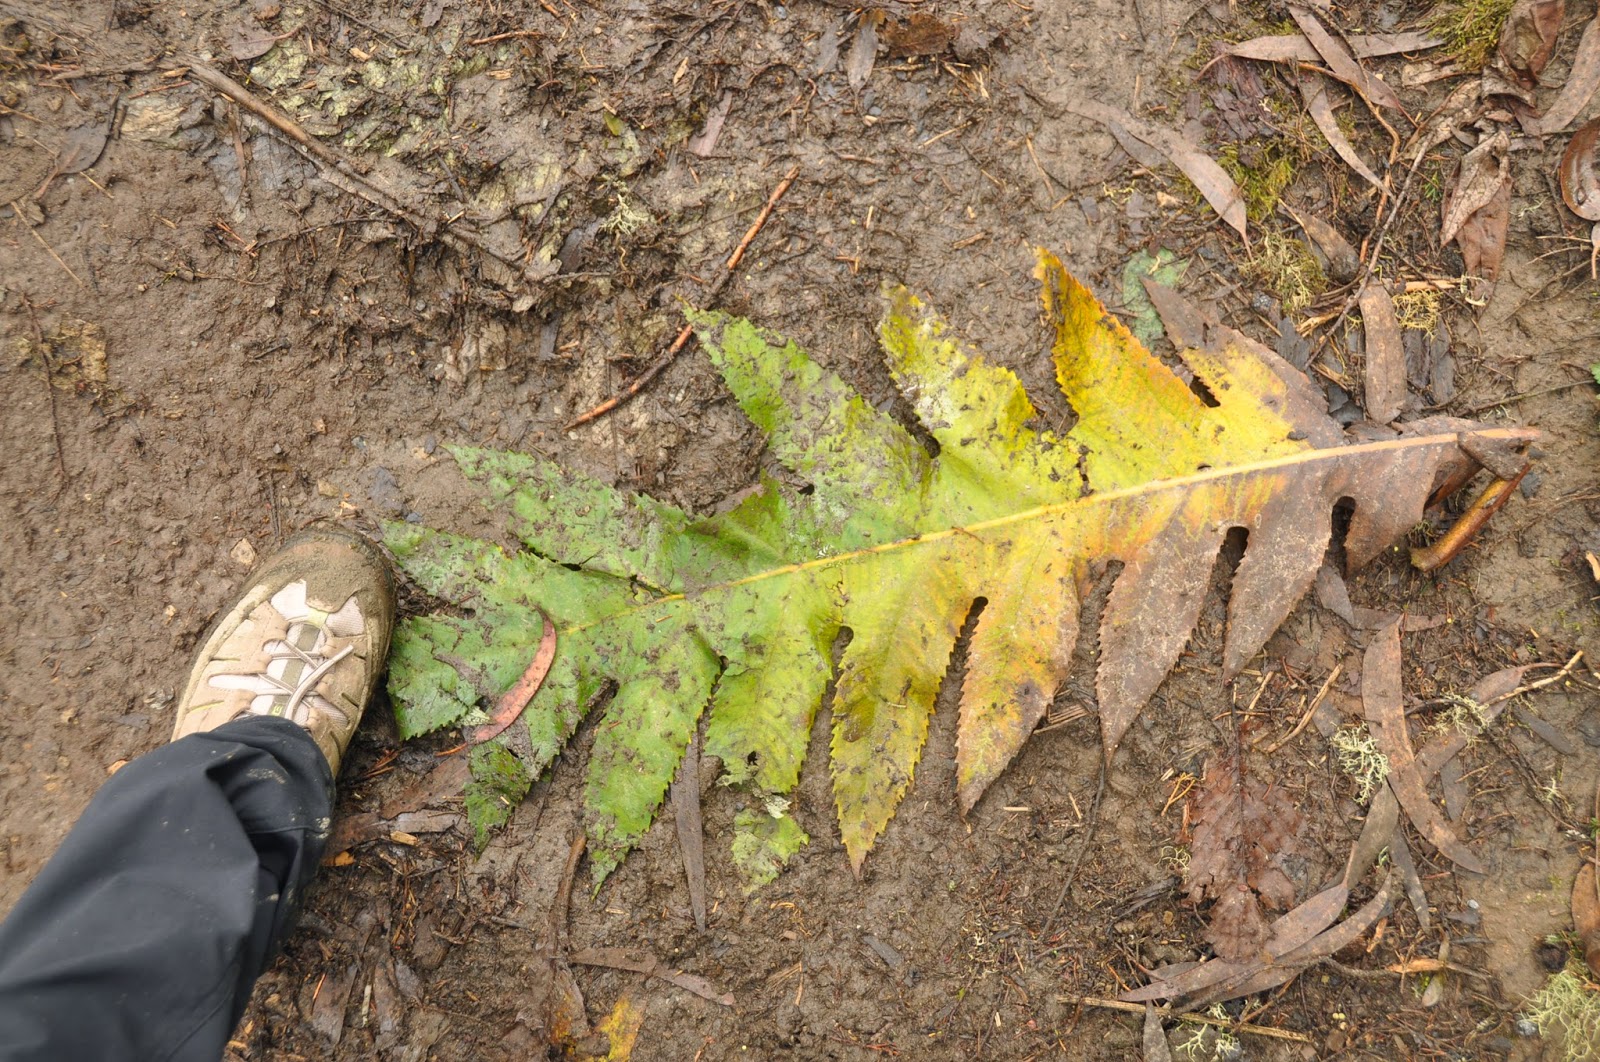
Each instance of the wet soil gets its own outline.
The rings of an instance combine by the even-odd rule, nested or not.
[[[902,413],[872,338],[882,283],[907,283],[1021,377],[1052,427],[1072,416],[1054,392],[1031,272],[1034,245],[1050,247],[1115,309],[1133,253],[1168,246],[1194,259],[1184,289],[1271,343],[1280,307],[1238,268],[1244,252],[1170,168],[1146,169],[1065,106],[1078,96],[1144,106],[1214,142],[1192,60],[1212,39],[1253,34],[1283,12],[1171,2],[914,6],[962,29],[932,55],[882,56],[863,85],[850,84],[853,16],[833,0],[613,3],[92,0],[73,7],[0,2],[0,392],[0,912],[16,900],[111,768],[166,741],[191,650],[256,556],[316,517],[372,529],[384,518],[496,534],[444,454],[447,443],[534,449],[608,482],[710,512],[772,465],[703,357],[689,349],[627,406],[575,431],[563,425],[634,378],[669,341],[786,169],[800,174],[719,302],[791,336],[881,407]],[[576,967],[591,1023],[625,997],[645,1011],[635,1059],[1128,1058],[1140,1051],[1138,1018],[1078,1002],[1115,995],[1150,966],[1202,956],[1204,920],[1174,887],[1183,807],[1173,788],[1229,742],[1285,735],[1336,663],[1328,718],[1358,717],[1361,634],[1308,600],[1236,684],[1220,681],[1226,563],[1189,653],[1129,735],[1101,784],[1100,747],[1085,678],[1063,691],[1059,713],[965,820],[955,812],[953,696],[965,663],[958,653],[911,793],[856,881],[831,825],[823,739],[812,749],[795,808],[813,841],[773,885],[747,896],[721,853],[736,806],[706,769],[709,928],[696,931],[671,824],[664,820],[597,894],[572,897],[570,947],[638,947],[734,996],[731,1008],[636,974]],[[1386,557],[1351,582],[1356,604],[1449,620],[1405,636],[1407,695],[1420,702],[1465,689],[1489,670],[1600,649],[1588,552],[1600,550],[1593,352],[1600,330],[1582,235],[1551,193],[1557,142],[1518,156],[1508,268],[1486,308],[1448,298],[1444,326],[1454,380],[1416,373],[1411,406],[1540,427],[1538,471],[1467,553],[1433,578]],[[263,980],[230,1058],[544,1058],[553,1050],[537,1001],[551,990],[540,938],[579,819],[583,734],[481,855],[460,829],[362,845],[317,883],[301,930]],[[1398,901],[1376,934],[1247,1009],[1299,1039],[1243,1038],[1248,1058],[1538,1058],[1545,1046],[1516,1032],[1518,1006],[1543,978],[1541,944],[1568,925],[1567,897],[1599,776],[1600,706],[1592,684],[1552,686],[1520,703],[1555,728],[1557,747],[1517,724],[1463,754],[1471,796],[1460,826],[1491,871],[1468,876],[1412,836],[1431,921]],[[1338,873],[1364,813],[1316,727],[1252,768],[1293,793],[1306,821],[1293,874],[1301,898]],[[250,87],[438,222],[431,234],[358,196],[240,108],[180,73],[189,52]],[[450,739],[400,743],[381,703],[358,738],[341,792],[341,814],[386,813],[427,783]],[[1334,160],[1313,159],[1287,194],[1361,236],[1374,215]],[[1396,262],[1423,275],[1453,275],[1429,203],[1397,235]],[[1454,961],[1484,974],[1451,976],[1436,1006],[1384,966],[1437,951],[1448,936]],[[111,134],[91,167],[50,179],[59,151],[86,126]],[[687,143],[725,105],[720,137],[698,154]],[[1411,25],[1417,12],[1374,4],[1376,25]],[[1443,180],[1461,152],[1453,143],[1428,164]],[[1360,379],[1344,356],[1328,356],[1333,377]],[[472,247],[438,238],[451,224],[474,234]]]

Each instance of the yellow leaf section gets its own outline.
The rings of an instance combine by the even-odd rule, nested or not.
[[[610,1013],[596,1025],[596,1030],[607,1037],[610,1046],[603,1062],[629,1062],[639,1037],[646,1014],[645,1008],[636,1003],[629,995],[623,995],[617,1002]],[[597,1060],[601,1056],[591,1056]]]
[[[1042,283],[1045,312],[1055,331],[1053,350],[1059,386],[1080,419],[1065,440],[1081,452],[1090,488],[1096,492],[1301,452],[1311,447],[1262,397],[1283,394],[1285,383],[1263,362],[1242,352],[1187,351],[1182,354],[1220,404],[1210,407],[1170,370],[1144,348],[1053,255],[1041,250],[1036,274]]]
[[[890,290],[880,334],[890,370],[920,419],[940,445],[931,497],[942,521],[960,523],[993,517],[1025,507],[1078,497],[1083,486],[1076,453],[1051,434],[1027,427],[1037,413],[1017,377],[947,335],[947,324],[904,288]]]
[[[844,622],[855,634],[844,654],[833,704],[832,758],[835,801],[842,839],[854,871],[859,874],[863,860],[908,788],[926,735],[934,700],[965,617],[977,592],[969,579],[975,572],[966,540],[945,540],[939,548],[871,552],[843,569]]]
[[[957,784],[962,809],[969,810],[1020,749],[1045,713],[1068,672],[1078,633],[1080,563],[1070,545],[1045,536],[1021,535],[988,545],[977,564],[984,571],[987,602],[973,635],[960,706],[957,741]]]

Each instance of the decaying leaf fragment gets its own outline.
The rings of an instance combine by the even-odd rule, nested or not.
[[[1262,908],[1285,911],[1294,903],[1294,885],[1283,869],[1283,861],[1295,855],[1302,818],[1286,791],[1253,776],[1243,776],[1239,755],[1230,751],[1210,761],[1191,801],[1189,818],[1193,833],[1189,861],[1182,876],[1190,902],[1211,901],[1206,937],[1222,960],[1243,960],[1259,954],[1270,934]]]
[[[1060,436],[1035,427],[1035,410],[1016,378],[949,334],[945,322],[905,290],[891,291],[880,334],[893,379],[940,448],[938,457],[785,339],[723,314],[695,315],[702,346],[779,461],[807,490],[768,480],[728,512],[701,518],[645,497],[627,495],[532,455],[462,448],[452,451],[464,474],[481,486],[525,548],[517,552],[409,524],[391,526],[387,541],[420,587],[469,611],[407,618],[396,635],[389,680],[404,735],[483,720],[490,704],[524,672],[543,634],[538,605],[555,620],[558,651],[524,718],[535,776],[551,763],[587,713],[604,703],[584,782],[593,875],[601,881],[649,826],[704,714],[704,754],[717,757],[751,813],[736,825],[734,843],[750,865],[771,868],[804,839],[790,804],[842,631],[849,630],[831,702],[830,762],[838,832],[857,871],[909,789],[954,644],[978,597],[987,601],[974,626],[956,730],[959,802],[970,808],[1022,747],[1066,679],[1078,635],[1079,606],[1091,564],[1121,562],[1100,621],[1097,697],[1106,756],[1179,658],[1199,615],[1216,557],[1231,528],[1248,527],[1250,542],[1233,580],[1223,668],[1235,675],[1288,615],[1323,563],[1337,504],[1353,503],[1345,552],[1352,567],[1373,559],[1417,524],[1435,484],[1476,467],[1468,446],[1532,438],[1532,433],[1455,421],[1422,421],[1383,441],[1350,444],[1320,406],[1317,388],[1274,353],[1196,315],[1197,341],[1179,352],[1209,401],[1146,351],[1052,255],[1038,265],[1058,382],[1079,420]]]
[[[1509,71],[1524,85],[1530,87],[1538,84],[1539,78],[1552,55],[1565,11],[1565,0],[1516,0],[1502,32],[1498,48],[1499,57]]]
[[[1505,254],[1511,190],[1508,135],[1502,130],[1477,145],[1463,159],[1456,184],[1444,201],[1440,246],[1456,240],[1462,252],[1467,274],[1485,282],[1478,294],[1485,297],[1497,279]]]

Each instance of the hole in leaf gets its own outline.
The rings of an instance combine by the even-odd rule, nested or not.
[[[1211,391],[1197,376],[1187,381],[1190,389],[1206,406],[1214,408],[1220,406],[1219,402]]]

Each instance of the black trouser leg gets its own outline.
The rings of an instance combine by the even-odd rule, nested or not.
[[[278,718],[251,718],[182,739],[134,760],[110,778],[0,928],[0,1061],[140,1060],[144,1062],[217,1062],[260,974],[290,928],[301,891],[316,872],[327,840],[334,785],[327,763],[305,730]]]

